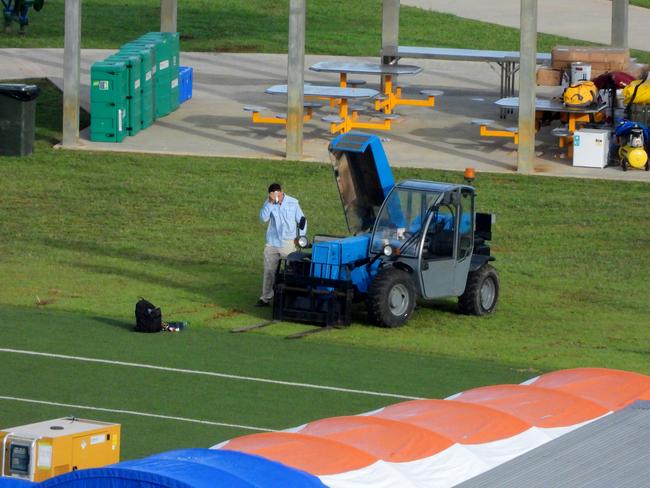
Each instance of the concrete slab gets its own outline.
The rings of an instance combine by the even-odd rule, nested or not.
[[[157,120],[153,126],[119,144],[90,142],[85,130],[78,149],[232,157],[283,159],[285,152],[285,127],[252,124],[249,113],[243,111],[244,105],[263,105],[277,113],[286,112],[286,98],[264,94],[264,89],[275,84],[286,83],[286,54],[181,53],[181,64],[194,67],[193,98],[167,117]],[[436,61],[417,62],[424,70],[420,75],[400,77],[403,93],[417,98],[421,89],[441,89],[445,95],[436,98],[436,108],[398,107],[397,111],[404,117],[395,123],[391,131],[376,133],[382,137],[391,164],[395,166],[462,170],[469,165],[483,172],[515,172],[517,162],[516,148],[509,140],[478,137],[479,128],[469,122],[475,118],[492,119],[503,127],[516,125],[516,113],[507,120],[498,121],[499,109],[493,102],[498,98],[499,70],[488,63]],[[650,181],[650,173],[636,170],[625,172],[614,166],[603,169],[574,168],[559,149],[548,126],[538,133],[536,173],[559,176]],[[59,49],[0,49],[0,62],[4,78],[48,77],[61,86],[63,52]],[[332,138],[327,125],[319,119],[335,111],[325,106],[316,112],[314,119],[305,125],[304,142],[305,160],[327,162],[329,158],[327,147]],[[102,50],[83,50],[82,55],[82,105],[87,108],[89,103],[89,67],[95,61],[102,59],[112,51]],[[307,71],[304,80],[323,84],[337,84],[337,75]],[[329,56],[306,56],[306,66],[333,58]],[[377,76],[357,76],[367,81],[367,87],[379,87]],[[334,58],[351,61],[377,61],[372,58]],[[556,87],[546,88],[546,95],[551,95]]]

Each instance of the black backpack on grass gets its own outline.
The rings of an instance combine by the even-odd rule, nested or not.
[[[162,317],[161,310],[150,302],[143,298],[142,298],[136,303],[135,310],[136,325],[134,330],[138,332],[145,332],[147,333],[158,332],[162,330]]]

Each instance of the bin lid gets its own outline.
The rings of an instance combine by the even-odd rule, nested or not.
[[[41,89],[37,85],[17,84],[0,84],[0,95],[7,96],[24,102],[36,99],[41,94]]]

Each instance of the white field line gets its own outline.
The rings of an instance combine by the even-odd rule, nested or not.
[[[118,409],[113,409],[83,405],[79,405],[39,400],[9,396],[0,396],[0,400],[4,400],[63,407],[87,410],[115,413],[148,417],[186,422],[225,427],[229,427],[257,431],[276,432],[276,430],[236,424],[225,423],[174,416],[170,416],[157,414]]]
[[[385,397],[389,397],[410,400],[419,400],[424,398],[390,393],[361,390],[330,386],[268,379],[207,371],[159,366],[148,364],[136,363],[102,359],[58,354],[24,350],[5,348],[0,348],[0,352],[38,356],[59,359],[71,360],[140,368],[187,374],[201,375],[231,379],[306,388],[358,394]]]

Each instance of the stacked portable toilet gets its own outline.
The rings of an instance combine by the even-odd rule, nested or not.
[[[180,59],[180,37],[178,33],[158,32],[151,32],[121,46],[120,51],[100,62],[94,63],[91,68],[91,117],[90,140],[95,141],[121,142],[127,134],[132,136],[151,125],[158,118],[164,117],[178,108],[180,101],[179,65]]]

